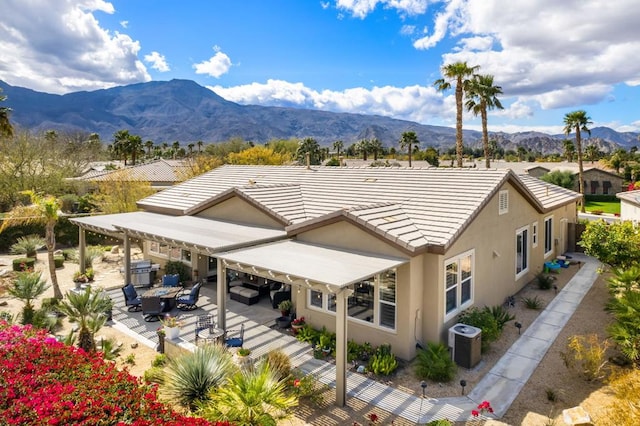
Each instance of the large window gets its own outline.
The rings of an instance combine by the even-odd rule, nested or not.
[[[446,319],[451,317],[466,307],[472,302],[473,296],[473,285],[474,255],[473,251],[469,251],[454,258],[447,259],[444,264],[445,272],[445,315]]]
[[[179,260],[187,264],[191,264],[191,251],[179,248],[180,247],[173,247],[166,244],[153,241],[149,241],[149,253],[159,257],[163,257],[172,260]]]
[[[347,300],[348,315],[351,319],[394,330],[396,329],[396,270],[392,269],[349,286],[353,293]],[[336,313],[336,295],[313,290],[308,290],[307,295],[308,307]]]
[[[520,278],[523,275],[528,271],[529,252],[528,245],[529,244],[528,237],[528,227],[524,227],[516,231],[516,279]]]
[[[552,217],[547,217],[544,221],[544,234],[545,238],[544,243],[544,253],[545,257],[549,256],[552,252],[553,246],[553,224]]]

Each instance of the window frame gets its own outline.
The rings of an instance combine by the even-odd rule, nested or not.
[[[515,235],[515,279],[518,280],[529,272],[530,261],[529,238],[529,226],[527,225],[517,229]],[[524,267],[518,272],[518,268],[524,265],[519,265],[518,244],[518,237],[521,235],[526,235],[526,241],[524,241],[522,247],[524,251],[524,256],[521,256],[522,261],[525,263]]]
[[[451,319],[457,315],[462,311],[473,305],[475,293],[475,249],[471,249],[452,257],[445,259],[443,263],[444,280],[443,285],[444,318],[445,322]],[[456,284],[448,287],[448,277],[447,270],[448,266],[456,264]],[[447,312],[447,305],[448,295],[451,291],[455,291],[455,298],[456,306]],[[463,286],[468,280],[470,287],[470,295],[468,300],[462,301],[463,293]],[[470,276],[463,278],[463,260],[469,258]]]
[[[547,216],[544,220],[545,237],[544,244],[544,257],[546,258],[550,256],[553,252],[553,242],[554,238],[553,221],[553,216]],[[549,224],[549,226],[546,225]]]

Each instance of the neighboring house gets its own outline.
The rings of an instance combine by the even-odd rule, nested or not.
[[[224,166],[139,201],[140,212],[71,219],[82,229],[125,237],[125,251],[130,237],[146,239],[145,254],[156,261],[179,259],[201,272],[213,269],[217,272],[217,305],[223,313],[226,301],[225,270],[239,271],[294,287],[291,293],[297,316],[303,316],[316,328],[326,327],[338,334],[337,372],[346,360],[340,356],[340,344],[348,339],[380,345],[388,342],[397,356],[408,361],[416,355],[416,344],[446,340],[447,332],[464,308],[501,305],[543,270],[543,263],[569,250],[569,225],[576,222],[577,193],[510,170],[316,167],[266,166]],[[224,329],[225,316],[218,320]]]
[[[610,171],[595,167],[583,168],[584,187],[585,195],[613,195],[624,190],[624,178]],[[539,178],[548,173],[554,171],[569,171],[573,173],[574,177],[574,191],[579,192],[579,177],[578,166],[572,164],[571,166],[565,165],[549,168],[538,165],[526,169],[525,172],[531,176]]]
[[[633,190],[631,191],[622,192],[615,195],[620,199],[621,206],[620,215],[620,220],[629,220],[635,223],[640,223],[640,190]]]
[[[140,181],[149,182],[152,188],[158,190],[164,189],[185,180],[188,170],[188,164],[183,160],[170,160],[160,159],[155,161],[114,169],[108,169],[102,164],[90,168],[80,176],[69,179],[71,181],[88,183],[89,185],[101,182],[126,179],[128,181]]]

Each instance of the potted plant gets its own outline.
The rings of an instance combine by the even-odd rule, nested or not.
[[[239,348],[236,353],[237,363],[238,365],[241,369],[245,369],[251,367],[252,361],[250,357],[248,356],[251,354],[251,350],[244,348]]]
[[[291,310],[293,306],[291,300],[284,300],[278,304],[278,308],[280,311],[282,316],[285,317],[290,315]]]
[[[175,339],[179,337],[180,329],[183,324],[181,320],[177,317],[172,316],[168,313],[161,321],[164,330],[167,338],[171,339]]]
[[[291,324],[292,329],[296,332],[300,329],[306,324],[304,316],[293,320]]]

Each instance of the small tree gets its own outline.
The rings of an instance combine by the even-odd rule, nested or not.
[[[617,222],[609,224],[602,220],[588,222],[585,230],[582,234],[579,245],[583,247],[587,255],[593,256],[609,266],[627,268],[636,264],[640,258],[640,230],[629,221]]]
[[[551,172],[547,173],[540,177],[542,181],[563,187],[569,189],[573,189],[575,180],[574,174],[570,171],[564,171],[556,170]]]

